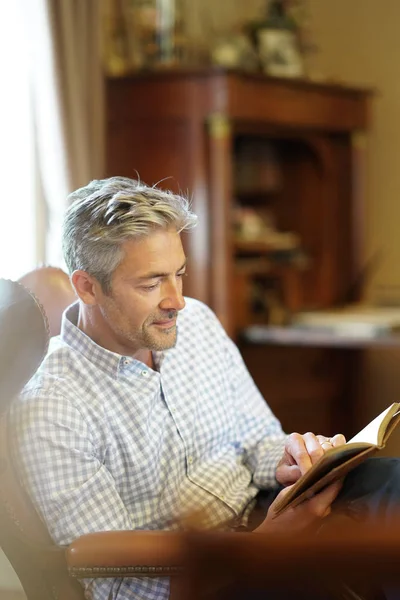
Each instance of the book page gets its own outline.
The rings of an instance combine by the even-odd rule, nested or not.
[[[381,440],[379,438],[379,431],[380,425],[384,422],[385,418],[389,413],[393,411],[393,405],[391,405],[372,421],[363,429],[346,443],[368,443],[374,445],[379,445]]]

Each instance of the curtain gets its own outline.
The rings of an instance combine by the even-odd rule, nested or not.
[[[36,262],[35,225],[35,206],[34,195],[35,185],[34,144],[34,131],[32,123],[26,39],[21,33],[21,16],[18,5],[14,2],[6,2],[2,8],[2,17],[0,21],[0,62],[1,78],[0,113],[1,148],[0,173],[1,188],[0,199],[0,277],[15,279],[22,270],[32,268]]]
[[[66,197],[69,192],[85,184],[92,179],[102,177],[104,172],[104,101],[101,51],[101,26],[102,0],[18,0],[22,3],[24,25],[29,46],[32,110],[35,132],[35,155],[36,177],[35,195],[37,234],[37,254],[40,262],[63,266],[60,239],[62,218],[66,207]]]

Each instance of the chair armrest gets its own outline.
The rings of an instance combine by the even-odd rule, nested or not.
[[[72,542],[66,550],[66,559],[70,576],[78,578],[109,577],[170,576],[181,572],[184,559],[186,542],[183,534],[177,532],[145,531],[106,531],[84,535]]]

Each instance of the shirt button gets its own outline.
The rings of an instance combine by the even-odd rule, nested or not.
[[[188,458],[188,463],[191,464],[193,463],[193,458],[194,457],[190,456]]]
[[[123,363],[125,366],[129,365],[129,360],[125,359],[123,362]]]
[[[221,500],[225,501],[223,500],[225,500],[225,496],[223,495],[220,496]]]
[[[146,370],[142,370],[141,375],[145,377],[149,376],[148,375],[148,371]]]

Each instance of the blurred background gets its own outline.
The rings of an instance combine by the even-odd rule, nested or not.
[[[400,49],[398,0],[95,0],[16,0],[3,2],[0,24],[0,57],[2,77],[0,128],[2,132],[0,246],[0,276],[15,279],[42,264],[64,267],[60,245],[60,231],[67,193],[95,178],[122,174],[188,194],[200,219],[199,227],[185,238],[190,273],[186,293],[210,304],[240,348],[260,389],[286,429],[331,434],[342,431],[350,437],[380,411],[400,398],[400,336],[400,201],[400,86],[397,70]],[[0,599],[23,598],[21,588],[5,558],[0,554]],[[400,455],[400,437],[394,434],[385,452]]]

